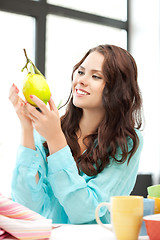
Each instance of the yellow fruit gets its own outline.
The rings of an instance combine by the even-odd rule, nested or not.
[[[23,82],[23,84],[22,91],[27,102],[36,107],[37,107],[35,103],[31,100],[30,95],[34,95],[38,97],[40,99],[41,99],[46,105],[49,100],[51,96],[51,93],[48,85],[46,80],[42,75],[38,74],[34,74],[28,73]]]

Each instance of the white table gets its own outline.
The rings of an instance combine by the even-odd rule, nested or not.
[[[113,233],[110,231],[103,228],[99,225],[98,224],[94,224],[92,225],[60,225],[57,228],[53,229],[52,234],[50,240],[116,240],[116,239]],[[149,240],[149,237],[147,236],[141,236],[137,239],[140,240]],[[55,225],[53,226],[58,226],[56,225]]]

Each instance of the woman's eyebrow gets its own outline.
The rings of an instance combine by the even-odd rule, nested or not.
[[[86,69],[84,67],[80,65],[79,68]]]
[[[98,72],[102,73],[102,71],[100,70],[95,69],[91,69],[92,72]],[[81,68],[85,70],[85,67],[81,66],[78,68]]]

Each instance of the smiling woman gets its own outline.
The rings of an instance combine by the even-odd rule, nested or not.
[[[120,8],[111,7],[111,1],[106,10],[111,9],[115,13],[109,16],[114,19],[120,13],[122,17],[118,18],[120,20],[107,19],[108,14],[102,17],[100,13],[103,10],[101,6],[99,11],[90,13],[79,12],[85,10],[89,11],[92,7],[89,2],[85,2],[85,9],[80,9],[80,4],[76,4],[77,10],[71,10],[71,5],[75,5],[75,1],[69,1],[70,6],[60,7],[61,1],[59,1],[53,5],[46,3],[50,1],[6,0],[0,2],[0,19],[3,24],[0,27],[2,35],[0,49],[1,54],[0,63],[2,69],[1,74],[1,79],[3,79],[3,90],[1,94],[1,111],[6,112],[1,116],[0,137],[0,155],[3,165],[0,169],[0,182],[5,182],[1,187],[1,192],[10,197],[11,191],[11,181],[14,163],[16,158],[16,149],[19,144],[20,130],[20,125],[17,121],[16,116],[12,107],[8,101],[8,91],[13,81],[19,88],[19,94],[23,96],[21,92],[21,86],[24,76],[21,70],[24,63],[23,48],[26,48],[28,55],[45,76],[49,85],[57,107],[61,99],[64,103],[68,96],[70,89],[70,75],[73,66],[79,57],[90,47],[96,45],[100,42],[104,42],[118,44],[127,49],[127,38],[128,34],[127,17],[127,2],[119,5],[119,1],[116,0],[122,11],[117,12]],[[101,3],[106,7],[106,0]],[[60,71],[62,66],[64,66],[64,71]],[[65,112],[64,107],[60,113]],[[67,35],[66,32],[66,24],[67,26]],[[80,48],[76,47],[80,44]],[[89,9],[87,6],[89,3]]]
[[[22,129],[21,144],[18,149],[16,165],[13,176],[12,189],[12,198],[22,204],[41,214],[47,218],[51,218],[54,223],[70,223],[74,224],[95,223],[95,209],[100,202],[109,201],[111,196],[120,195],[129,195],[133,189],[136,179],[143,140],[140,130],[141,124],[141,98],[137,81],[137,69],[136,64],[132,56],[125,50],[119,47],[112,45],[100,45],[89,50],[81,60],[75,65],[72,75],[72,92],[67,106],[66,113],[60,118],[59,113],[52,99],[49,100],[49,108],[39,99],[33,95],[29,96],[32,100],[41,110],[41,112],[37,111],[36,108],[27,103],[22,105],[22,100],[18,95],[17,88],[13,85],[10,90],[10,99],[20,120]],[[104,223],[110,223],[110,215],[107,209],[103,209],[100,216]]]
[[[103,55],[97,52],[93,52],[84,60],[83,65],[84,66],[81,65],[74,74],[73,79],[73,104],[77,107],[83,108],[83,111],[89,109],[93,111],[93,108],[97,110],[99,115],[103,115],[102,97],[102,93],[105,85],[105,81],[102,72],[102,68],[104,59]]]

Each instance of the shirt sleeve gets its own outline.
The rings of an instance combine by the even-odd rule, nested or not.
[[[46,217],[50,218],[50,210],[51,200],[48,193],[49,189],[48,183],[46,180],[47,170],[46,155],[44,150],[42,150],[42,140],[39,135],[35,132],[35,142],[36,150],[30,149],[20,145],[17,152],[16,164],[15,168],[13,172],[11,190],[12,188],[12,199],[17,202],[25,206],[30,208],[32,210],[37,212]],[[39,181],[37,185],[35,177],[38,171],[39,177]]]
[[[48,157],[48,179],[55,195],[58,200],[63,207],[69,219],[72,224],[80,224],[95,221],[95,210],[97,206],[100,202],[107,201],[109,202],[111,196],[120,195],[129,195],[133,188],[135,183],[138,170],[140,155],[143,143],[142,135],[137,131],[139,139],[139,146],[136,152],[131,159],[128,165],[126,160],[126,162],[122,164],[118,164],[114,162],[114,161],[95,177],[90,177],[84,174],[83,175],[79,175],[76,164],[73,158],[69,147],[67,146],[59,151],[53,154]],[[106,213],[106,209],[102,208],[100,213],[100,217],[103,217]]]

